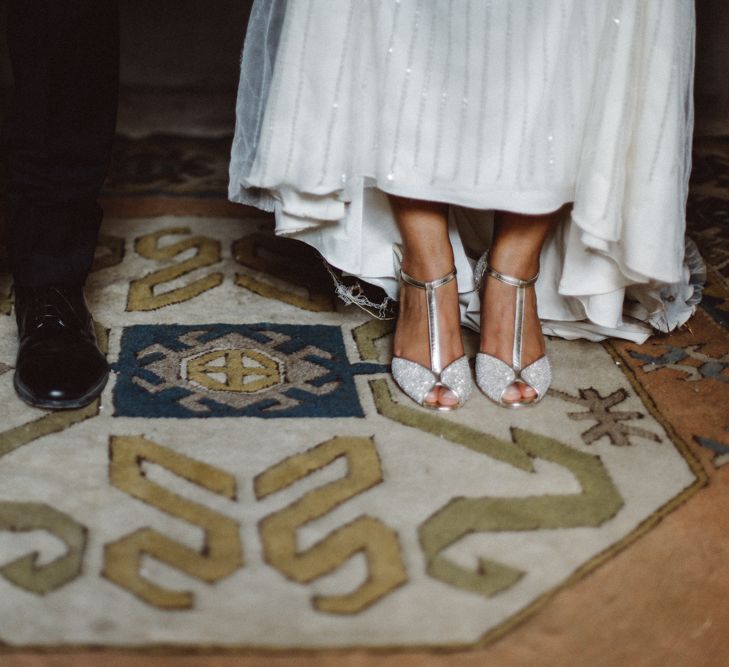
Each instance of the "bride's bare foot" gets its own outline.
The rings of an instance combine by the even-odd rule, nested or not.
[[[427,368],[431,367],[427,309],[425,291],[401,282],[400,293],[400,309],[394,339],[393,351],[395,356],[413,361]],[[460,330],[460,314],[456,281],[452,281],[436,290],[436,301],[439,313],[440,352],[443,369],[464,354],[463,343]],[[451,390],[441,387],[435,387],[427,394],[425,401],[428,405],[454,407],[459,403],[459,399]],[[424,271],[408,265],[404,260],[402,269],[415,279],[423,281],[436,279],[448,274],[452,269],[452,264],[439,272],[431,269]]]
[[[529,280],[538,273],[541,249],[548,234],[562,213],[562,209],[545,215],[529,216],[507,212],[496,212],[494,234],[489,254],[489,266],[497,272],[523,280]],[[512,368],[514,356],[515,320],[517,291],[516,287],[502,282],[487,274],[484,278],[481,297],[481,332],[480,351],[497,358]],[[525,289],[525,299],[521,361],[521,367],[526,368],[545,354],[545,344],[537,311],[536,295],[533,286]],[[527,403],[538,399],[537,391],[524,382],[515,382],[507,388],[500,399],[507,403]]]
[[[481,323],[481,336],[480,351],[496,357],[512,367],[514,336],[514,325],[516,298],[516,289],[512,286],[503,283],[490,276],[486,276],[482,290]],[[534,289],[526,289],[526,298],[523,336],[522,367],[526,367],[545,354],[545,345],[536,307],[536,298]],[[502,400],[509,403],[518,402],[529,402],[537,399],[537,392],[530,386],[522,382],[516,382],[508,387],[503,394]],[[531,278],[534,274],[514,276],[524,279]]]
[[[453,272],[454,262],[453,252],[448,234],[448,206],[443,203],[426,201],[390,196],[390,201],[402,238],[404,253],[401,269],[416,281],[427,282],[442,278]],[[428,327],[428,313],[426,291],[401,281],[400,292],[400,308],[394,340],[394,356],[415,362],[427,369],[431,368],[430,338]],[[460,314],[456,281],[453,280],[435,289],[435,297],[438,313],[439,348],[441,360],[441,370],[445,369],[454,361],[463,356],[464,352],[460,329]],[[468,396],[459,397],[452,389],[436,386],[427,395],[424,400],[427,405],[434,407],[453,408]]]

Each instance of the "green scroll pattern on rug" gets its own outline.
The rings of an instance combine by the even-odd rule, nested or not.
[[[490,597],[506,590],[518,582],[525,572],[488,559],[479,559],[477,571],[471,571],[456,564],[443,555],[445,549],[470,533],[483,532],[526,531],[599,526],[614,516],[623,507],[623,501],[598,456],[580,452],[555,440],[519,429],[512,429],[514,445],[535,458],[543,459],[564,467],[574,475],[580,484],[581,492],[573,494],[534,496],[511,498],[455,498],[421,525],[419,532],[429,574],[456,587]]]
[[[493,561],[480,558],[478,570],[471,571],[451,561],[442,553],[450,546],[471,533],[520,531],[599,526],[614,516],[623,505],[623,501],[599,457],[576,450],[553,439],[521,429],[512,429],[512,443],[414,408],[406,407],[394,401],[386,379],[369,381],[378,411],[384,416],[402,424],[433,434],[520,469],[534,473],[532,458],[543,459],[564,467],[576,477],[581,487],[581,493],[510,498],[455,498],[425,521],[419,528],[419,536],[426,559],[427,572],[433,577],[458,588],[490,597],[508,589],[517,583],[524,573],[516,568]]]
[[[0,506],[0,531],[18,532],[41,531],[47,532],[63,542],[67,552],[48,563],[39,564],[39,553],[33,552],[0,567],[0,575],[15,585],[29,592],[44,595],[54,591],[71,582],[81,574],[83,560],[87,544],[87,529],[68,515],[43,503],[1,501]],[[41,437],[62,431],[97,415],[99,411],[99,401],[97,400],[82,409],[48,413],[28,423],[0,433],[0,458]],[[97,332],[102,348],[106,348],[106,334],[97,326]]]
[[[0,531],[25,532],[39,530],[46,531],[64,543],[67,552],[46,564],[39,564],[39,553],[34,551],[0,567],[0,574],[13,584],[29,592],[44,595],[58,589],[80,575],[87,539],[87,529],[66,514],[46,504],[22,502],[2,502],[0,506]]]

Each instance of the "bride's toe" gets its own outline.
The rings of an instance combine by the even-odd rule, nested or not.
[[[439,405],[446,407],[454,407],[459,404],[459,398],[453,391],[449,389],[441,388],[439,396]]]
[[[504,391],[501,398],[502,401],[508,403],[514,403],[520,401],[522,398],[522,394],[519,388],[516,384],[510,384]]]
[[[438,388],[434,387],[434,388],[430,390],[424,399],[424,403],[431,406],[436,406],[440,404],[439,397],[439,392]]]
[[[532,401],[536,399],[538,395],[535,389],[529,385],[523,383],[519,386],[521,398],[525,400]]]

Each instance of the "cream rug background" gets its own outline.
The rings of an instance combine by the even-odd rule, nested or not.
[[[99,404],[82,411],[49,415],[20,404],[11,389],[16,333],[10,316],[0,318],[0,572],[0,640],[11,646],[155,646],[293,649],[372,647],[462,647],[494,638],[543,604],[550,595],[600,565],[692,495],[707,479],[684,443],[634,382],[610,347],[578,342],[549,341],[555,376],[552,393],[535,409],[514,412],[498,409],[479,394],[454,415],[436,415],[412,405],[388,380],[389,326],[333,302],[315,259],[270,237],[270,220],[253,214],[245,219],[167,216],[106,220],[98,266],[89,283],[89,302],[101,327],[108,330],[109,357],[117,369]]]

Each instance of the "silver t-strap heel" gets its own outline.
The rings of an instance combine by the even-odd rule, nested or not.
[[[523,333],[526,289],[533,286],[536,282],[539,274],[527,280],[523,280],[500,273],[489,266],[484,255],[476,267],[476,282],[480,286],[486,274],[505,284],[515,287],[517,291],[516,298],[514,328],[514,336],[511,366],[494,356],[481,352],[476,356],[476,382],[483,393],[493,401],[503,407],[518,408],[536,404],[543,398],[551,383],[551,368],[546,354],[522,369]],[[517,382],[526,384],[534,389],[537,395],[533,400],[504,401],[503,397],[507,388]]]
[[[422,406],[443,411],[452,410],[463,405],[473,391],[473,382],[467,357],[464,355],[449,364],[446,368],[442,368],[438,309],[435,291],[455,279],[456,273],[455,269],[447,275],[432,281],[418,281],[401,270],[400,275],[402,282],[426,291],[430,355],[430,370],[416,362],[399,357],[393,357],[391,367],[392,377],[405,394]],[[434,387],[442,387],[451,391],[457,396],[458,404],[451,406],[427,403],[425,399]]]

